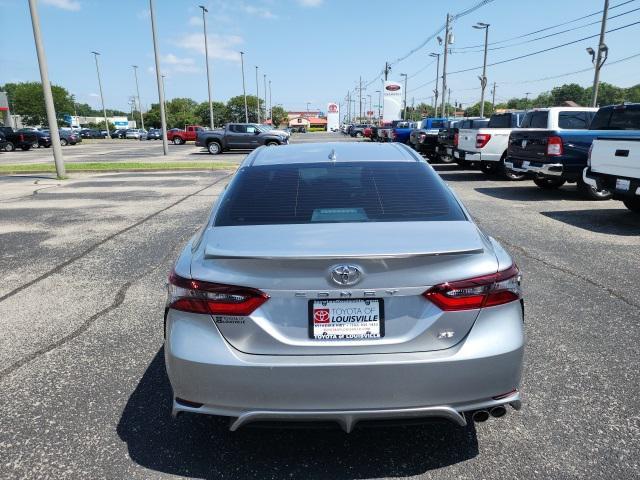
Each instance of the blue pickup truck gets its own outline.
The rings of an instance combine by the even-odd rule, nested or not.
[[[556,189],[567,183],[575,183],[583,196],[593,200],[603,200],[611,197],[611,192],[605,189],[599,189],[584,182],[581,174],[587,165],[589,150],[594,139],[601,136],[625,138],[637,135],[638,119],[640,112],[640,104],[624,104],[604,107],[599,109],[583,107],[556,107],[532,110],[527,113],[520,128],[512,131],[509,138],[507,156],[505,167],[509,170],[525,174],[533,180],[537,186],[543,189]]]
[[[436,156],[436,151],[438,143],[438,136],[440,129],[447,127],[449,119],[445,118],[426,118],[421,121],[417,127],[417,128],[410,132],[409,141],[415,150],[426,156],[430,159],[434,159]]]
[[[409,142],[411,132],[418,127],[419,124],[417,122],[405,121],[394,121],[392,125],[392,129],[390,133],[391,136],[390,141],[408,144]]]

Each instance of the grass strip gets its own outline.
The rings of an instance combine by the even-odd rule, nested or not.
[[[121,171],[176,170],[200,170],[229,169],[233,170],[237,168],[237,164],[229,162],[177,162],[70,162],[65,164],[66,172],[98,172]],[[44,173],[55,172],[55,168],[53,163],[36,163],[29,164],[0,165],[0,173],[8,174],[29,173]]]

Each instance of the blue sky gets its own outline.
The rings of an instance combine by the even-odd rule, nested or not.
[[[272,101],[288,109],[325,108],[327,101],[341,102],[362,74],[364,82],[375,80],[386,60],[393,61],[417,47],[442,26],[447,12],[458,13],[476,4],[479,0],[404,0],[398,3],[380,0],[201,0],[209,8],[208,25],[214,99],[224,101],[243,92],[238,51],[245,50],[245,67],[248,92],[255,93],[255,68],[258,64],[261,96],[264,73],[272,80]],[[148,0],[38,0],[51,81],[67,87],[80,101],[99,106],[98,89],[92,50],[99,50],[106,106],[128,110],[128,99],[136,91],[131,65],[138,64],[143,106],[157,101]],[[482,51],[467,47],[483,43],[483,33],[470,27],[477,21],[490,23],[490,42],[505,40],[560,23],[559,28],[495,45],[503,48],[489,52],[489,62],[502,60],[599,33],[599,25],[584,25],[601,20],[599,15],[571,23],[575,19],[602,9],[603,0],[543,0],[531,1],[495,0],[454,22],[455,52],[449,57],[449,72],[482,65]],[[187,96],[203,102],[207,98],[201,14],[197,0],[155,0],[160,46],[168,98]],[[497,81],[497,101],[531,92],[531,97],[558,84],[574,82],[587,86],[592,82],[592,71],[544,81],[524,82],[589,68],[592,64],[584,48],[598,44],[596,38],[545,53],[488,68],[489,82]],[[0,83],[39,80],[39,76],[27,0],[0,0]],[[399,73],[409,73],[408,98],[430,102],[436,69],[427,53],[443,51],[434,40],[393,67],[390,79],[399,79]],[[639,53],[640,24],[606,35],[610,52],[608,63]],[[468,104],[479,100],[478,70],[449,76],[451,99]],[[640,83],[640,56],[602,69],[601,80],[623,86]],[[611,29],[640,21],[640,0],[635,0],[611,10],[610,16],[627,13],[608,22]],[[511,44],[573,28],[578,29],[521,45]],[[371,84],[365,94],[374,94],[380,86],[379,80]],[[612,8],[627,0],[611,0]]]

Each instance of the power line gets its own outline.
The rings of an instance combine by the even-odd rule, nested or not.
[[[543,53],[567,46],[578,43],[582,41],[594,38],[600,36],[597,34],[578,39],[570,42],[568,42],[551,47],[526,54],[511,58],[487,64],[487,66],[493,66],[498,65],[533,56],[538,54]],[[614,29],[607,30],[606,33],[610,33],[640,24],[640,20]],[[482,69],[482,66],[470,68],[449,72],[449,75]]]
[[[594,22],[564,30],[550,34],[538,37],[525,41],[502,46],[490,48],[487,50],[499,50],[512,47],[526,44],[558,35],[573,31],[597,24],[601,24],[600,20]],[[640,7],[619,14],[614,16],[609,17],[609,20],[623,16],[640,10]],[[455,50],[451,53],[459,54],[474,53],[482,52],[483,49],[479,50],[469,50],[461,51]]]
[[[604,10],[600,10],[587,15],[586,15],[551,26],[540,29],[520,35],[506,39],[498,41],[492,42],[488,45],[495,45],[519,39],[556,28],[560,27],[588,18],[601,14]],[[609,10],[612,10],[633,2],[638,0],[628,0],[623,2],[616,5],[610,7]],[[485,44],[479,44],[477,45],[457,47],[457,51],[458,50],[483,47]]]

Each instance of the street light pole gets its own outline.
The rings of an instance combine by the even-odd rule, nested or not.
[[[213,131],[215,124],[213,115],[212,98],[211,90],[210,71],[209,67],[208,46],[207,30],[206,21],[206,17],[205,13],[207,13],[208,9],[201,5],[198,7],[202,9],[203,23],[204,32],[205,54],[205,58],[207,78],[208,95],[210,115],[210,127]]]
[[[592,55],[592,62],[595,68],[592,92],[591,106],[596,108],[599,86],[600,70],[604,64],[608,56],[608,47],[604,42],[607,19],[609,7],[609,0],[605,0],[601,24],[601,28],[597,53],[590,48],[586,50]]]
[[[482,77],[480,77],[481,87],[480,113],[480,117],[484,117],[484,106],[485,91],[487,83],[486,71],[487,61],[488,34],[490,24],[479,22],[472,28],[479,29],[484,29],[485,31],[484,56]]]
[[[273,107],[272,100],[272,96],[271,92],[272,92],[271,88],[271,84],[272,82],[270,78],[269,83],[269,107],[270,117],[273,124],[272,107]]]
[[[138,66],[137,65],[133,65],[135,81],[136,83],[136,87],[138,106],[141,119],[141,125],[143,130],[145,129],[143,116],[142,107],[139,90],[139,86],[138,82],[137,71]]]
[[[380,121],[381,115],[381,90],[376,90],[375,93],[378,93],[379,100],[378,101],[378,121]]]
[[[149,0],[151,22],[154,51],[156,76],[158,92],[161,123],[163,147],[163,155],[168,155],[167,126],[165,113],[165,104],[164,91],[162,83],[162,77],[160,65],[160,57],[157,40],[156,25],[154,6],[154,0]]]
[[[104,100],[102,87],[99,66],[98,61],[98,57],[100,53],[93,51],[95,62],[99,86],[101,100],[103,112],[105,125],[105,130],[106,128],[108,138],[111,138],[111,135],[109,133],[109,129],[106,111]]]
[[[47,117],[53,150],[57,178],[65,178],[65,169],[64,160],[61,147],[56,115],[48,72],[47,60],[41,36],[40,24],[36,0],[29,0],[29,5],[33,31],[44,97]]]
[[[407,83],[408,75],[404,73],[401,73],[400,76],[404,76],[405,77],[404,86],[404,105],[403,116],[403,120],[407,120],[406,116],[407,110]]]
[[[367,95],[367,96],[369,100],[369,106],[368,111],[369,123],[371,123],[372,119],[372,117],[371,119],[372,113],[370,113],[372,108],[372,95],[368,94]]]
[[[263,85],[264,89],[263,90],[264,94],[265,114],[265,121],[268,114],[269,113],[267,99],[267,89],[266,74],[263,74]]]
[[[162,81],[162,88],[164,100],[164,103],[165,113],[167,109],[166,106],[166,96],[165,77],[166,77],[165,75],[161,75]]]
[[[255,66],[256,78],[256,90],[257,110],[257,123],[261,123],[260,118],[260,99],[259,92],[258,71],[258,66]]]
[[[438,88],[439,75],[440,55],[442,54],[436,53],[430,53],[431,58],[432,57],[436,57],[437,61],[436,76],[434,94],[434,116],[437,116],[438,94],[439,93]]]
[[[243,92],[244,99],[245,117],[245,123],[249,123],[248,120],[248,110],[246,93],[246,89],[244,71],[244,64],[243,60],[244,52],[240,51],[241,61],[242,76]]]

